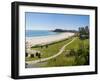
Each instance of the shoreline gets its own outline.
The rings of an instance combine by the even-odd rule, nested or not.
[[[74,35],[76,33],[65,32],[67,33],[63,32],[65,33],[61,33],[54,35],[45,36],[35,37],[26,37],[26,47],[29,48],[36,45],[44,45],[48,44],[59,41],[63,40],[70,37]]]

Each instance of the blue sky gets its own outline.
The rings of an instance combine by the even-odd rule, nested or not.
[[[78,15],[64,14],[58,14],[44,13],[38,13],[30,12],[26,12],[25,14],[26,18],[25,16],[26,20],[25,18],[26,22],[26,30],[50,30],[59,29],[74,30],[78,30],[79,27],[89,26],[89,16],[87,15]]]

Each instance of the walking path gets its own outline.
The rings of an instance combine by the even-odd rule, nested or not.
[[[64,52],[65,47],[72,43],[76,38],[73,38],[73,40],[63,46],[58,53],[52,56],[45,58],[44,58],[38,60],[32,61],[28,61],[25,63],[29,64],[33,64],[45,61],[49,60],[56,57],[61,54],[62,54],[63,50]]]

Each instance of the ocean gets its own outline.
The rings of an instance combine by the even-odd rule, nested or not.
[[[46,30],[26,30],[25,35],[27,37],[36,37],[43,36],[54,35],[58,33],[56,32],[54,32]]]

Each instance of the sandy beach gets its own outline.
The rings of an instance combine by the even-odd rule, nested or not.
[[[26,37],[26,44],[28,48],[32,46],[38,45],[42,45],[49,44],[53,42],[60,41],[65,39],[74,35],[74,33],[66,32],[68,33],[62,33],[55,35],[44,36],[36,37]]]

